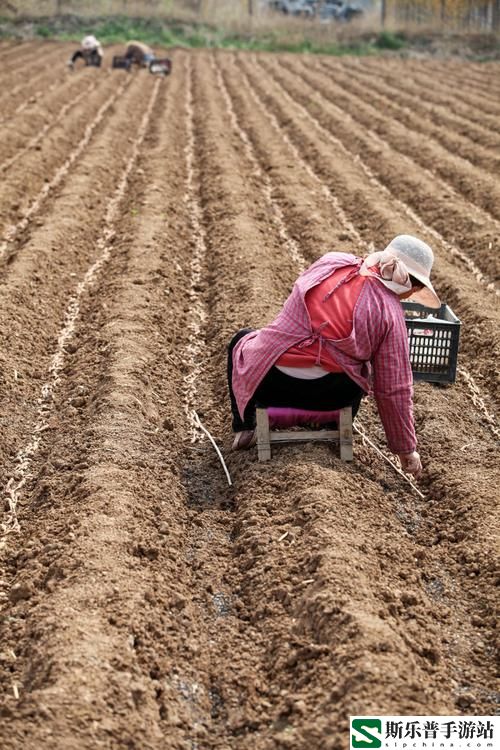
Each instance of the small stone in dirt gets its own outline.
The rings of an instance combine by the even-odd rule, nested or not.
[[[171,608],[179,609],[180,610],[184,609],[187,603],[187,601],[184,596],[183,598],[181,595],[177,595],[175,598],[171,599],[169,603]]]
[[[166,417],[163,421],[162,425],[165,430],[169,431],[173,431],[174,427],[174,426],[171,420],[167,418]]]
[[[456,702],[457,706],[458,706],[463,709],[467,709],[468,708],[473,704],[474,700],[473,696],[467,695],[462,695],[457,698]]]
[[[157,548],[145,546],[139,543],[134,549],[134,554],[139,557],[144,557],[152,561],[157,559],[159,553]]]
[[[168,535],[169,533],[169,528],[167,524],[165,523],[161,523],[158,528],[158,530],[159,534],[164,535]]]
[[[143,685],[139,682],[135,682],[130,685],[132,699],[135,705],[138,706],[144,702],[146,691]]]
[[[306,714],[307,712],[307,708],[306,703],[302,700],[298,700],[294,702],[293,707],[295,711],[301,714]]]
[[[68,342],[65,347],[65,351],[70,354],[72,354],[76,352],[78,348],[78,347],[75,343],[71,342]]]
[[[15,584],[11,589],[9,593],[9,600],[14,604],[20,601],[29,599],[34,591],[31,586],[27,584]]]
[[[417,604],[418,604],[418,599],[414,594],[406,593],[406,592],[401,595],[401,599],[402,603],[406,606],[413,606]]]
[[[73,406],[77,407],[77,408],[85,406],[86,402],[85,398],[81,396],[72,399],[71,403],[72,401]]]

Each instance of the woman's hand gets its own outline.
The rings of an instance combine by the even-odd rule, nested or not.
[[[407,473],[412,474],[415,478],[419,478],[422,473],[422,466],[419,453],[415,451],[414,452],[405,454],[398,454],[401,462],[403,471]]]

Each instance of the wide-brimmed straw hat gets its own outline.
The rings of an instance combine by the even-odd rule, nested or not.
[[[441,304],[440,300],[434,289],[430,280],[430,274],[434,260],[433,251],[426,243],[411,235],[398,235],[390,242],[382,252],[373,253],[366,258],[361,271],[364,275],[369,273],[372,266],[391,257],[398,259],[400,269],[402,264],[407,273],[422,283],[423,287],[410,296],[409,301],[416,302],[431,308],[439,308]],[[379,280],[398,293],[403,292],[404,288],[383,277]],[[410,282],[406,280],[408,287]]]

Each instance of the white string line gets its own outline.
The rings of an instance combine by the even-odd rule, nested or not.
[[[306,269],[307,263],[301,252],[298,244],[288,233],[285,222],[282,209],[272,196],[272,186],[269,177],[262,169],[255,154],[254,148],[246,132],[240,127],[231,99],[220,70],[216,65],[212,55],[210,59],[211,66],[217,77],[217,84],[223,96],[232,127],[243,143],[248,157],[253,166],[255,175],[261,182],[266,201],[273,213],[274,222],[283,241],[294,263],[302,270]]]
[[[53,178],[43,186],[22,219],[16,225],[9,226],[1,239],[0,248],[0,261],[6,256],[9,243],[23,230],[27,227],[32,216],[37,213],[46,198],[52,190],[59,185],[77,159],[91,140],[94,131],[103,119],[107,111],[112,105],[123,93],[126,87],[130,85],[131,79],[128,79],[104,103],[99,109],[95,118],[86,128],[83,137],[60,168],[56,172]]]
[[[304,161],[291,141],[285,132],[280,126],[275,115],[266,108],[259,96],[254,89],[246,73],[242,71],[243,77],[251,96],[272,123],[274,128],[278,130],[282,135],[284,141],[293,148],[297,159],[307,167],[309,172],[322,186],[326,191],[330,192],[328,188],[321,179]],[[472,375],[463,365],[460,369],[463,374],[465,379],[469,386],[469,396],[473,401],[473,403],[481,409],[487,418],[487,421],[491,427],[491,418],[496,419],[487,410],[485,406],[485,397],[481,395],[479,388],[475,382],[473,390],[468,383],[472,380]],[[361,237],[353,225],[349,223],[349,231],[353,232],[357,239],[360,246],[364,244]],[[346,227],[347,219],[341,208],[338,216]],[[477,397],[475,402],[473,397],[475,393]],[[372,249],[369,245],[367,249]]]
[[[205,341],[202,333],[207,317],[204,303],[199,291],[202,281],[202,273],[206,255],[205,230],[203,224],[203,217],[195,182],[195,144],[193,94],[191,57],[186,57],[185,69],[187,77],[185,107],[186,117],[187,141],[184,151],[187,174],[184,201],[190,215],[194,245],[191,257],[188,295],[191,315],[188,324],[189,335],[185,355],[188,365],[188,373],[184,378],[182,403],[184,412],[191,427],[191,443],[201,438],[200,429],[193,416],[197,393],[197,385],[201,377],[203,369]]]
[[[463,378],[470,392],[469,396],[477,408],[481,411],[486,422],[490,430],[497,439],[500,438],[500,429],[496,425],[496,419],[494,414],[489,411],[481,394],[480,390],[469,371],[464,366],[459,366],[457,369],[458,374]]]
[[[367,444],[395,470],[412,488],[422,499],[426,499],[426,497],[406,474],[399,468],[397,464],[380,449],[368,436],[362,427],[357,425],[356,423],[353,423],[353,428],[355,432],[361,436],[363,444]]]
[[[60,381],[65,362],[65,347],[74,333],[80,309],[79,304],[81,297],[88,289],[110,257],[112,248],[111,241],[116,234],[115,225],[121,202],[125,194],[129,177],[139,154],[139,149],[145,137],[161,81],[157,79],[146,110],[142,118],[132,150],[117,187],[107,206],[103,231],[97,242],[97,246],[100,253],[97,259],[89,268],[69,300],[64,317],[64,323],[57,340],[57,347],[49,366],[49,379],[43,384],[38,402],[37,415],[29,442],[17,452],[14,462],[18,465],[8,480],[3,493],[6,497],[9,509],[0,527],[0,531],[5,535],[20,528],[17,516],[17,507],[22,489],[31,475],[29,471],[42,439],[42,433],[51,428],[47,422],[48,415],[53,409],[53,395]],[[6,542],[4,538],[0,542],[0,547],[5,546]]]
[[[391,151],[397,155],[398,160],[408,164],[421,172],[436,185],[459,201],[468,206],[480,216],[482,220],[494,225],[496,230],[500,232],[500,223],[494,215],[487,209],[471,201],[467,197],[456,190],[452,183],[418,162],[389,141],[384,139],[375,131],[364,126],[362,121],[356,119],[346,110],[342,109],[317,89],[314,89],[314,96],[319,103],[323,102],[339,114],[342,118],[351,123],[356,127],[360,127],[379,147]],[[301,72],[289,67],[288,72],[296,76],[312,89],[313,86],[308,79],[309,71]],[[452,157],[458,162],[462,162],[465,168],[478,170],[478,167],[455,153]],[[398,127],[409,130],[395,118],[387,118]],[[375,109],[374,105],[367,101],[362,101],[365,106]],[[316,63],[315,69],[320,76],[326,75],[319,70]],[[449,153],[443,146],[437,142],[438,147]],[[379,114],[382,121],[383,114]]]
[[[476,280],[499,297],[500,291],[491,280],[487,278],[469,257],[462,251],[445,240],[443,236],[432,227],[428,226],[410,206],[400,199],[395,197],[391,190],[381,183],[368,166],[364,163],[359,154],[355,154],[346,147],[344,143],[318,122],[302,104],[292,97],[281,83],[274,76],[274,81],[280,88],[283,97],[304,114],[304,115],[323,136],[338,148],[351,160],[358,164],[369,180],[383,193],[388,196],[394,205],[399,207],[419,228],[433,237],[445,247],[451,255],[458,258],[465,264]],[[259,65],[257,57],[253,54],[252,59]],[[266,68],[260,66],[262,71],[267,72]]]
[[[76,106],[80,100],[89,95],[93,90],[97,88],[97,81],[94,81],[83,91],[79,93],[71,100],[64,105],[56,115],[56,116],[44,125],[37,135],[30,139],[27,145],[19,150],[11,157],[0,164],[0,172],[4,172],[14,164],[19,158],[32,149],[40,142],[50,129],[54,127],[57,123],[65,117],[69,110]]]
[[[197,426],[206,434],[213,446],[217,454],[225,472],[229,486],[231,486],[232,482],[231,477],[226,464],[220,450],[217,445],[213,437],[209,431],[205,427],[202,423],[196,411],[194,409],[191,414],[192,419]]]

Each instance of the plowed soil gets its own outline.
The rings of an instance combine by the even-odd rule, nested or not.
[[[171,77],[97,69],[64,70],[71,45],[2,45],[0,147],[0,453],[3,512],[0,540],[0,746],[5,750],[133,748],[137,750],[273,750],[277,748],[347,749],[350,714],[490,714],[496,711],[498,544],[498,408],[500,211],[498,101],[499,64],[331,59],[176,50]],[[358,435],[353,465],[341,463],[335,449],[318,444],[280,448],[268,464],[258,464],[255,452],[232,454],[224,352],[232,332],[245,325],[260,326],[276,314],[300,270],[331,249],[364,254],[400,233],[417,234],[434,247],[436,289],[463,322],[457,383],[445,388],[419,382],[415,388],[415,413],[424,472],[419,495]],[[364,403],[357,424],[382,451],[385,440],[372,403]],[[229,486],[218,458],[193,416],[194,411],[222,449],[233,483]]]

